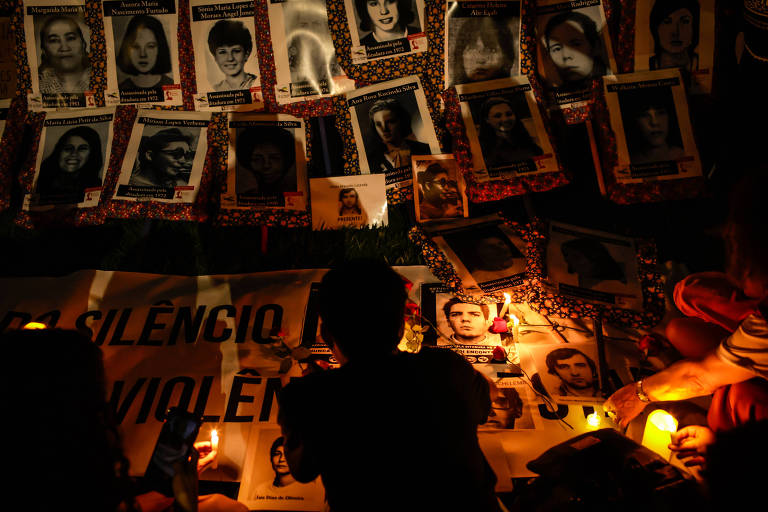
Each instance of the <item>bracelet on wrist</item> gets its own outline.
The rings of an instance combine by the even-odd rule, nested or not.
[[[637,396],[640,401],[644,403],[648,403],[652,401],[648,395],[645,392],[643,388],[643,383],[642,378],[635,383],[635,391]]]

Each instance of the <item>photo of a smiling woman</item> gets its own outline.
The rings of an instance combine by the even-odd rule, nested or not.
[[[359,34],[370,32],[365,36],[360,38],[360,46],[374,46],[378,43],[405,38],[410,35],[422,32],[413,4],[413,0],[354,0],[359,24]]]
[[[40,28],[39,34],[40,48],[40,63],[38,69],[39,88],[41,93],[46,94],[69,93],[81,93],[90,89],[90,60],[87,48],[87,38],[77,20],[68,16],[53,16],[46,19]]]
[[[156,89],[166,85],[171,85],[175,82],[169,75],[172,71],[170,49],[163,25],[156,17],[141,15],[132,18],[128,24],[117,55],[119,89],[126,90]]]
[[[57,202],[77,203],[82,201],[85,189],[98,187],[102,186],[101,173],[103,165],[102,144],[98,133],[93,129],[87,126],[78,126],[68,130],[57,140],[51,153],[42,161],[35,190],[40,196],[40,203]]]
[[[700,6],[698,0],[657,0],[651,10],[650,17],[650,29],[654,43],[654,54],[649,59],[649,69],[653,70],[657,69],[677,67],[688,73],[697,70],[699,66],[699,57],[696,51],[699,41],[700,19]]]
[[[208,47],[220,71],[223,75],[223,79],[213,85],[214,91],[223,91],[249,89],[257,78],[255,74],[246,72],[245,65],[251,54],[253,47],[253,41],[251,33],[242,21],[219,20],[212,27],[208,36]]]

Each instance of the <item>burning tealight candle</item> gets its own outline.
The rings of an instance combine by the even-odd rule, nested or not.
[[[588,415],[586,419],[588,427],[596,429],[600,427],[601,422],[601,418],[599,414],[597,412],[593,412]]]
[[[211,438],[211,447],[213,452],[218,451],[219,441],[219,437],[218,433],[216,429],[212,429],[210,434]],[[212,464],[212,469],[217,469],[218,463],[218,455],[214,460]]]
[[[671,434],[677,430],[678,423],[675,418],[665,411],[661,410],[655,410],[648,416],[641,444],[650,449],[658,454],[666,460],[670,460],[671,450],[667,447],[671,442]]]
[[[26,324],[25,324],[22,329],[25,330],[34,330],[47,329],[47,325],[43,323],[37,322],[30,322]]]

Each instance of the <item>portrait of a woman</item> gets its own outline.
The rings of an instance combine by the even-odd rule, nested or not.
[[[67,16],[54,16],[47,19],[43,24],[40,30],[40,41],[41,49],[38,75],[40,92],[46,94],[69,93],[81,93],[90,89],[90,61],[85,38],[80,26],[75,19]]]
[[[687,72],[696,71],[699,66],[699,58],[696,50],[699,41],[700,19],[700,6],[698,0],[657,0],[651,10],[650,17],[650,29],[654,43],[654,53],[649,59],[649,70],[678,67]]]
[[[225,77],[213,85],[214,91],[223,91],[249,89],[257,78],[255,74],[246,72],[244,67],[250,56],[253,48],[253,42],[251,33],[241,21],[225,20],[219,20],[212,27],[208,36],[208,47],[219,69]]]
[[[537,145],[523,124],[522,119],[531,117],[527,105],[523,106],[524,99],[515,101],[511,99],[502,97],[491,97],[484,102],[480,110],[480,124],[478,136],[480,145],[487,168],[497,168],[517,162],[527,160],[543,154],[541,147]]]
[[[132,17],[128,25],[117,55],[117,63],[119,70],[129,76],[119,83],[120,90],[154,89],[173,84],[173,79],[168,75],[172,70],[170,49],[164,29],[160,21],[155,17],[144,15]]]
[[[669,89],[654,88],[645,90],[633,91],[627,91],[619,97],[628,150],[631,163],[636,165],[677,160],[685,155],[674,103]]]
[[[575,11],[565,11],[550,18],[547,22],[544,32],[547,53],[558,74],[559,80],[549,84],[560,87],[582,87],[587,80],[605,75],[609,70],[606,64],[604,48],[597,25],[593,19],[583,13]]]
[[[51,154],[42,161],[36,185],[36,191],[40,196],[41,203],[53,198],[61,198],[62,202],[69,202],[74,203],[82,201],[85,189],[98,187],[102,186],[101,175],[103,165],[102,144],[98,133],[93,129],[87,126],[79,126],[68,130],[58,139]]]
[[[364,46],[372,46],[382,42],[406,38],[407,36],[421,32],[418,19],[412,8],[412,0],[355,0],[357,14],[360,21],[359,27],[362,32],[371,31],[368,35],[360,39],[360,44]]]
[[[450,68],[449,74],[452,84],[461,84],[509,77],[515,60],[516,52],[513,36],[507,20],[483,17],[465,19],[456,35],[449,63]]]

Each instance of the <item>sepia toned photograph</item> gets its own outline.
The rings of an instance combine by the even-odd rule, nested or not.
[[[520,7],[521,1],[486,2],[460,1],[447,3],[445,27],[445,88],[455,85],[510,77],[519,74]]]
[[[416,214],[416,219],[420,222],[468,217],[468,204],[463,177],[455,160],[452,155],[432,155],[428,156],[412,156],[414,179],[414,202]]]
[[[527,77],[516,77],[476,84],[456,85],[464,122],[472,153],[474,175],[481,181],[542,172],[553,172],[558,170],[558,164],[530,85]]]

